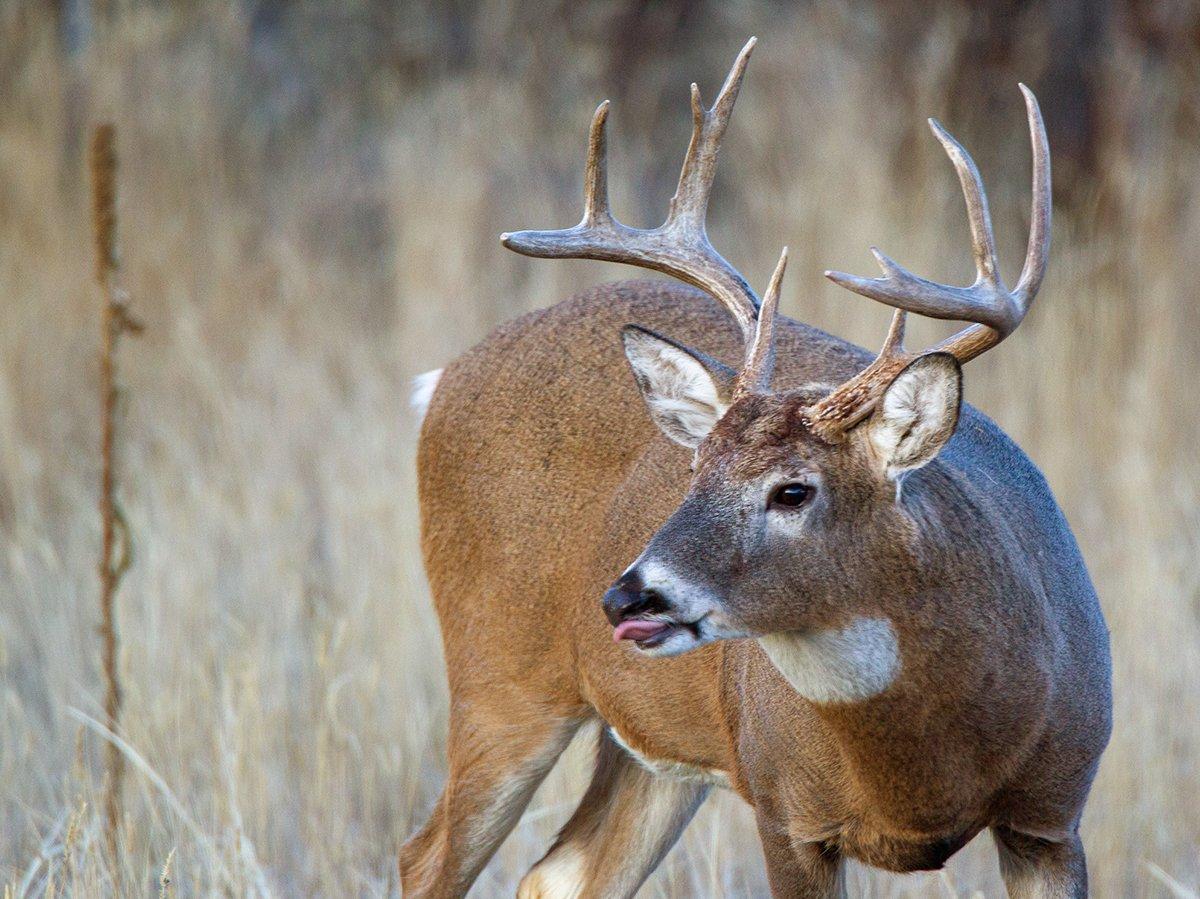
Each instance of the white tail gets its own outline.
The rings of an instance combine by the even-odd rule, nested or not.
[[[422,424],[427,413],[434,394],[444,370],[440,368],[420,374],[413,379],[409,400],[411,409],[414,411],[418,425]]]

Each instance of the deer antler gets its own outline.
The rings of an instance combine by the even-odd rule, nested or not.
[[[762,366],[770,367],[770,322],[760,322],[760,301],[743,276],[713,249],[706,232],[706,214],[720,147],[756,38],[751,38],[743,47],[710,109],[704,109],[697,84],[691,84],[693,131],[676,190],[664,224],[654,229],[635,229],[618,222],[610,213],[607,190],[606,125],[609,103],[601,102],[592,119],[585,172],[584,215],[579,224],[569,229],[507,233],[500,236],[505,247],[525,255],[546,258],[584,258],[624,263],[666,273],[708,292],[730,312],[742,332],[748,362],[738,383],[761,383]],[[784,260],[773,279],[776,297]],[[769,344],[759,345],[756,337],[765,332]]]
[[[1024,84],[1019,85],[1026,102],[1033,154],[1031,225],[1025,262],[1017,286],[1010,291],[1001,280],[987,198],[978,169],[967,151],[934,119],[929,120],[932,130],[945,149],[958,173],[967,207],[978,279],[970,287],[954,287],[929,281],[911,273],[878,250],[871,248],[884,273],[884,278],[869,279],[833,271],[825,272],[827,278],[852,291],[898,309],[884,349],[870,366],[809,408],[807,415],[811,428],[823,437],[834,440],[869,414],[893,377],[920,355],[906,352],[902,345],[905,312],[910,311],[934,318],[969,321],[975,323],[924,352],[948,352],[963,364],[998,344],[1020,325],[1042,283],[1049,253],[1051,209],[1050,159],[1047,137],[1036,98]]]

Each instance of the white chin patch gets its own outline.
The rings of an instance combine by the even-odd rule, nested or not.
[[[844,628],[805,632],[786,632],[760,637],[758,641],[776,667],[800,695],[815,703],[845,703],[865,700],[882,692],[894,681],[901,668],[899,645],[894,627],[887,618],[860,618]]]

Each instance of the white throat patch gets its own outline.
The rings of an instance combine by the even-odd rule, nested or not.
[[[880,693],[893,682],[902,667],[896,630],[887,618],[859,618],[845,628],[810,633],[786,632],[761,637],[758,641],[776,667],[800,695],[814,703],[844,703],[864,700]]]

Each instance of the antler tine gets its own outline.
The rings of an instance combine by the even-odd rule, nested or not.
[[[708,292],[728,310],[738,324],[747,345],[753,340],[758,315],[759,299],[744,277],[712,248],[706,234],[705,217],[720,145],[756,38],[751,38],[740,52],[711,110],[704,110],[697,87],[692,84],[693,132],[677,189],[664,224],[651,230],[627,227],[612,216],[607,203],[606,142],[607,100],[597,108],[590,130],[584,193],[584,216],[578,225],[568,229],[506,233],[501,235],[503,246],[525,255],[544,258],[584,258],[619,262],[663,272]]]
[[[883,346],[879,354],[880,357],[902,356],[906,354],[904,343],[907,320],[907,311],[902,309],[896,309]]]
[[[976,282],[968,287],[954,287],[932,282],[914,275],[876,249],[871,248],[884,273],[884,278],[868,279],[839,272],[825,272],[828,278],[841,286],[895,308],[941,319],[965,320],[973,323],[926,352],[947,352],[964,364],[999,343],[1021,323],[1042,283],[1049,254],[1051,206],[1050,155],[1043,120],[1035,97],[1023,83],[1020,87],[1026,103],[1033,155],[1031,227],[1025,262],[1017,287],[1010,291],[1001,280],[987,200],[979,172],[968,152],[935,120],[930,119],[930,126],[956,168],[966,201],[977,273]],[[920,354],[909,354],[902,349],[903,320],[898,312],[884,349],[870,366],[812,406],[807,415],[815,431],[833,439],[866,416],[892,377]]]
[[[1026,85],[1021,83],[1019,87],[1026,102],[1033,158],[1032,173],[1031,225],[1025,262],[1014,293],[1022,303],[1026,310],[1039,290],[1047,268],[1051,239],[1051,215],[1052,203],[1050,151],[1044,124],[1036,97]]]
[[[594,113],[589,132],[589,145],[585,171],[584,217],[581,223],[594,228],[612,223],[608,202],[607,171],[607,147],[606,124],[610,101],[606,100],[601,102]]]
[[[785,245],[771,279],[758,314],[754,337],[747,349],[745,361],[734,391],[735,396],[768,391],[774,367],[775,352],[773,334],[781,290],[781,285],[788,261],[788,249]]]
[[[966,204],[972,241],[972,250],[977,272],[976,285],[985,284],[1004,290],[1000,275],[995,241],[987,197],[979,170],[969,153],[941,124],[937,119],[930,117],[928,121],[929,126],[949,157],[957,173]]]
[[[711,108],[705,111],[697,83],[691,84],[691,104],[693,116],[693,130],[675,194],[670,203],[667,224],[699,230],[700,235],[704,233],[707,207],[715,175],[720,143],[726,129],[744,77],[749,58],[757,42],[756,37],[751,37],[741,50]]]

